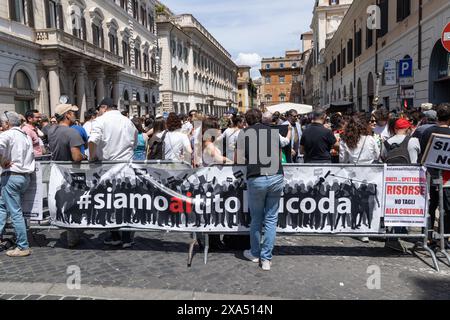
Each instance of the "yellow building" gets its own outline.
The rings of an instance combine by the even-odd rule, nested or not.
[[[245,112],[252,107],[252,100],[251,93],[249,89],[251,85],[251,81],[250,72],[251,66],[238,66],[238,108],[239,112]]]

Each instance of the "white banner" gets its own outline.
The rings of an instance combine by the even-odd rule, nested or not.
[[[383,207],[385,226],[416,227],[425,227],[427,214],[428,202],[428,193],[426,173],[426,169],[419,167],[386,167],[385,172],[385,195]]]
[[[213,167],[198,169],[161,169],[156,166],[147,166],[135,164],[121,164],[119,165],[105,165],[87,170],[54,165],[51,173],[49,195],[49,208],[54,225],[67,228],[118,228],[122,227],[191,232],[249,232],[250,218],[245,171],[244,167]],[[280,201],[278,232],[291,233],[380,233],[382,212],[381,206],[383,191],[383,167],[358,167],[352,166],[330,167],[288,166],[284,168],[286,183],[283,196]]]

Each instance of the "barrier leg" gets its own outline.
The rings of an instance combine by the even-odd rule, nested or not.
[[[209,245],[209,234],[205,234],[205,239],[204,256],[204,264],[207,264],[208,255]]]
[[[194,248],[197,243],[197,235],[194,231],[193,235],[193,239],[189,245],[188,257],[187,266],[187,267],[191,267],[193,258]]]
[[[439,170],[439,201],[440,223],[440,229],[439,227],[440,235],[440,251],[446,258],[450,265],[450,257],[446,250],[445,243],[445,230],[444,221],[445,219],[444,202],[443,181],[442,170]]]
[[[423,249],[427,251],[430,255],[432,259],[434,267],[437,272],[440,272],[440,270],[436,255],[434,251],[429,247],[427,241],[428,243],[428,234],[426,233],[424,238]]]

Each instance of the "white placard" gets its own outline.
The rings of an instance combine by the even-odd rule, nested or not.
[[[429,146],[427,146],[427,150],[425,160],[425,166],[427,167],[444,170],[450,170],[450,135],[442,135],[434,134],[430,140]]]
[[[396,60],[388,60],[384,62],[386,63],[385,64],[384,68],[385,72],[385,85],[388,86],[393,85],[397,85],[397,64]]]
[[[385,226],[396,227],[426,227],[426,217],[428,205],[428,191],[426,175],[426,169],[422,167],[385,167],[385,180],[384,185],[385,193],[383,209]]]

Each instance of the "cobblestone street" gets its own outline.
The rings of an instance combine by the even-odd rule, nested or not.
[[[82,297],[107,298],[194,299],[198,298],[215,299],[264,299],[444,299],[450,299],[450,268],[441,262],[441,272],[435,272],[431,266],[431,260],[426,254],[418,253],[423,260],[410,254],[402,255],[384,248],[384,242],[374,241],[366,244],[354,239],[346,238],[302,237],[279,237],[275,248],[272,272],[264,272],[255,265],[243,259],[242,253],[237,251],[210,252],[207,266],[203,262],[203,255],[197,248],[191,269],[187,267],[187,253],[190,236],[186,234],[170,233],[136,233],[136,244],[132,250],[114,249],[102,244],[105,234],[98,232],[86,232],[79,248],[70,250],[66,248],[65,236],[62,231],[39,231],[32,243],[33,254],[28,258],[10,258],[3,254],[0,257],[0,283],[11,283],[7,289],[0,284],[1,299],[32,299],[27,295],[39,295],[33,298],[52,299],[47,288],[65,286],[67,279],[67,267],[75,265],[81,269],[81,289],[53,296],[53,299],[76,299]],[[381,289],[369,290],[367,286],[368,266],[377,265],[381,270]],[[16,287],[22,287],[21,291],[14,291]],[[25,291],[33,287],[33,292]],[[43,285],[41,289],[36,284]]]

